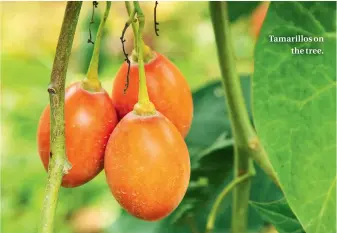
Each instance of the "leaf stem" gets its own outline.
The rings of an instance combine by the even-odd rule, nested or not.
[[[214,224],[216,219],[216,215],[218,211],[218,207],[219,208],[222,201],[229,192],[238,184],[255,175],[254,173],[245,173],[244,175],[240,176],[230,182],[217,197],[215,202],[212,207],[211,211],[208,217],[206,228],[206,233],[208,233],[212,232],[214,228]]]
[[[143,32],[145,24],[145,17],[142,11],[138,2],[139,1],[134,1],[134,10],[136,11],[139,25],[138,26],[138,30],[136,35],[137,45],[136,50],[138,59],[139,75],[139,85],[138,102],[134,107],[134,111],[139,115],[153,115],[156,111],[154,106],[152,102],[150,101],[147,89],[146,81],[146,77],[144,63],[144,57],[143,59],[144,51],[143,52],[144,47],[142,37]]]
[[[234,52],[232,48],[231,39],[228,16],[227,2],[211,2],[209,3],[212,22],[214,30],[223,85],[230,117],[235,142],[234,155],[234,180],[244,174],[251,172],[253,168],[253,163],[252,159],[253,157],[256,161],[268,175],[270,175],[274,182],[278,184],[276,176],[267,156],[259,142],[254,129],[251,124],[244,100],[239,78],[236,71]],[[249,178],[234,187],[233,194],[232,233],[239,233],[246,232],[247,224],[248,205],[251,182]]]
[[[105,11],[100,23],[97,33],[96,38],[94,45],[93,53],[91,59],[91,61],[88,69],[87,76],[83,81],[82,84],[85,89],[91,91],[100,91],[101,89],[101,83],[98,78],[98,74],[99,56],[101,46],[101,42],[104,29],[105,23],[108,17],[111,6],[111,2],[107,0]]]
[[[44,203],[43,204],[41,221],[39,229],[40,233],[53,233],[53,226],[59,191],[63,175],[68,172],[70,166],[65,153],[65,133],[64,110],[65,86],[65,80],[75,32],[78,21],[79,14],[82,6],[82,1],[77,2],[67,2],[65,13],[57,46],[51,76],[51,80],[48,89],[50,99],[51,115],[51,131],[50,135],[51,147],[51,159],[49,163],[48,174],[48,182],[46,187]]]

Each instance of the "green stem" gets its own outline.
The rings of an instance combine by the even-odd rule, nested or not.
[[[96,37],[96,38],[90,64],[88,69],[87,76],[82,82],[83,86],[86,90],[93,91],[100,91],[101,89],[101,84],[98,78],[99,52],[100,54],[101,43],[104,29],[105,23],[108,17],[111,6],[111,2],[107,0],[105,10],[103,18],[101,20]]]
[[[138,41],[137,37],[138,31],[138,27],[136,23],[135,22],[134,16],[135,10],[133,11],[131,10],[131,6],[129,2],[127,1],[125,1],[125,5],[129,16],[129,21],[128,19],[127,24],[132,24],[134,39],[134,48],[137,49],[138,45]],[[142,41],[141,43],[143,47],[143,61],[146,62],[150,61],[154,56],[154,55],[151,49],[147,46],[143,40]],[[133,63],[134,62],[138,62],[138,56],[137,51],[133,51],[132,56],[131,55]],[[141,10],[139,6],[138,11],[139,9]]]
[[[65,86],[65,80],[75,32],[78,21],[79,14],[82,6],[82,1],[76,2],[67,2],[65,13],[58,42],[51,76],[51,80],[48,89],[50,100],[50,105],[51,111],[50,118],[51,122],[50,133],[51,149],[50,153],[51,157],[48,170],[48,182],[46,188],[39,231],[41,233],[52,233],[55,213],[58,199],[58,194],[62,180],[63,175],[69,171],[70,167],[65,152],[65,133],[64,110]]]
[[[254,175],[254,173],[247,173],[241,176],[240,176],[227,185],[223,190],[217,197],[215,202],[208,217],[208,219],[206,227],[206,233],[209,233],[213,231],[217,213],[221,203],[225,196],[238,184],[244,181],[250,177]]]
[[[244,100],[239,78],[237,74],[234,53],[231,43],[231,38],[228,17],[227,2],[210,2],[210,10],[215,36],[223,84],[230,118],[235,142],[234,159],[234,179],[248,172],[249,173],[253,168],[253,163],[252,158],[254,158],[266,173],[271,176],[275,183],[278,184],[277,178],[266,154],[258,141],[256,134],[251,124]],[[251,182],[247,179],[236,186],[233,191],[232,233],[241,233],[246,232],[247,224],[248,205]]]
[[[229,110],[229,113],[235,142],[234,155],[234,179],[237,179],[241,175],[246,174],[252,166],[252,160],[248,156],[248,146],[247,139],[254,135],[245,106],[239,78],[236,73],[234,56],[230,39],[229,26],[227,12],[227,2],[210,2],[210,9],[215,36],[222,77],[223,85]],[[247,226],[248,205],[251,182],[249,178],[235,187],[233,191],[232,220],[232,233],[241,233],[246,232]]]
[[[145,21],[145,17],[142,11],[138,2],[139,1],[134,1],[134,8],[137,14],[137,16],[139,24],[138,30],[136,35],[137,45],[136,49],[138,57],[139,77],[139,84],[138,103],[134,106],[134,110],[137,114],[142,115],[151,115],[155,113],[156,111],[154,106],[150,100],[149,97],[147,89],[146,81],[146,77],[144,63],[144,59],[143,57],[144,53],[143,49],[144,49],[142,37],[142,34],[144,29]]]
[[[131,17],[132,13],[132,11],[131,6],[129,1],[125,1],[125,6],[127,10],[129,17]],[[132,22],[132,27],[134,36],[138,35],[137,34],[138,29],[137,25],[134,21],[133,19]],[[134,39],[134,47],[137,48],[137,41],[135,36]]]

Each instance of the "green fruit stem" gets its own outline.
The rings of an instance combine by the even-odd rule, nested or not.
[[[102,38],[105,24],[108,17],[111,6],[111,2],[107,0],[105,10],[103,18],[101,20],[96,37],[96,39],[94,45],[93,53],[91,59],[86,78],[82,81],[82,84],[83,88],[89,91],[97,92],[101,91],[101,83],[98,78],[98,74],[99,56]]]
[[[138,27],[136,23],[135,22],[133,11],[131,10],[131,6],[129,2],[127,1],[126,0],[125,4],[129,17],[128,23],[132,23],[133,32],[134,36],[134,48],[136,49],[138,46],[137,37],[136,39],[138,32]],[[152,52],[151,48],[146,45],[142,39],[143,51],[143,60],[146,64],[148,62],[154,57],[154,53]],[[137,51],[134,50],[132,53],[132,61],[136,63],[137,61],[138,63],[138,56]]]
[[[132,16],[133,10],[132,12],[131,6],[129,1],[125,1],[125,6],[127,10],[129,17],[132,17],[132,20],[131,22],[134,36],[137,35],[138,27],[134,20],[134,15]],[[134,47],[137,48],[137,41],[135,37],[134,40]]]
[[[58,198],[58,195],[63,175],[68,172],[70,166],[66,156],[65,147],[65,130],[64,111],[65,83],[67,70],[75,32],[77,26],[79,15],[82,5],[82,1],[73,1],[71,2],[67,2],[65,13],[59,37],[51,75],[51,80],[48,89],[50,100],[50,143],[50,158],[48,170],[48,179],[46,187],[45,196],[42,209],[41,220],[39,228],[39,233],[53,233],[54,219]]]
[[[279,183],[276,174],[272,167],[269,159],[262,145],[260,144],[255,131],[251,124],[244,100],[239,78],[236,71],[236,67],[234,55],[234,51],[231,44],[231,39],[228,16],[227,2],[209,2],[211,17],[214,30],[217,49],[219,62],[224,90],[225,94],[235,142],[234,155],[234,180],[248,173],[251,173],[254,168],[252,158],[258,163],[261,167],[272,179],[278,185]],[[250,179],[245,179],[243,182],[237,183],[233,191],[232,225],[231,233],[241,233],[247,231],[247,223],[248,205],[251,183]]]
[[[138,30],[136,35],[137,45],[136,49],[138,57],[139,77],[139,84],[138,103],[134,106],[134,110],[136,114],[141,115],[152,115],[156,113],[156,110],[152,102],[150,101],[147,89],[146,81],[146,77],[144,63],[144,57],[143,59],[144,51],[144,44],[142,39],[142,35],[145,23],[145,17],[142,11],[138,2],[139,1],[134,1],[134,8],[137,14],[138,21],[139,25]]]

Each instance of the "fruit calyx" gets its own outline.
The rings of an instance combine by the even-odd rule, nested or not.
[[[142,103],[140,102],[139,102],[135,104],[133,109],[134,113],[140,116],[149,116],[154,115],[156,114],[156,110],[154,104],[152,102],[148,101]]]
[[[143,57],[144,63],[147,63],[155,57],[155,53],[151,50],[151,48],[144,43],[143,44]],[[138,55],[136,51],[136,50],[135,48],[132,52],[131,58],[133,62],[138,63]]]
[[[101,92],[102,90],[102,86],[100,81],[96,78],[95,79],[86,77],[87,78],[84,78],[81,82],[81,87],[86,90],[90,92]]]

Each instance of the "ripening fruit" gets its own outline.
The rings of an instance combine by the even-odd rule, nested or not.
[[[163,218],[169,215],[179,204],[182,200],[187,190],[190,177],[190,163],[188,150],[183,138],[177,129],[168,119],[158,112],[150,116],[141,116],[132,111],[125,116],[117,126],[111,135],[106,150],[104,169],[109,186],[114,196],[121,206],[125,209],[132,215],[138,218],[149,221],[155,221]]]
[[[256,39],[258,37],[262,26],[268,10],[270,2],[263,2],[255,9],[252,15],[251,21],[252,27],[252,32]]]
[[[153,52],[154,56],[149,62],[145,63],[146,80],[148,92],[150,100],[155,106],[156,109],[170,120],[177,128],[184,138],[187,135],[191,125],[193,116],[193,104],[191,92],[187,82],[178,68],[164,56],[156,52]],[[132,110],[138,99],[139,79],[139,71],[137,63],[133,62],[130,68],[129,83],[129,87],[124,95],[124,90],[128,67],[126,61],[121,67],[116,76],[113,85],[112,96],[112,100],[117,112],[119,120]]]
[[[110,98],[104,89],[99,92],[90,92],[82,88],[80,81],[67,88],[65,95],[65,128],[66,154],[72,166],[68,173],[63,177],[62,184],[63,187],[74,187],[79,186],[93,179],[104,167],[104,153],[109,136],[117,124],[117,116],[112,104]],[[50,153],[50,109],[49,104],[44,110],[40,119],[37,136],[38,138],[38,150],[44,166],[47,171]]]

